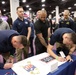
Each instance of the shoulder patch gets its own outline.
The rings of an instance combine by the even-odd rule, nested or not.
[[[28,24],[27,20],[25,23],[26,24]]]

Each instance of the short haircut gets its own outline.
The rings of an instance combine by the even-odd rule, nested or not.
[[[75,45],[76,43],[76,33],[70,33],[71,37],[71,39]]]
[[[41,14],[45,14],[47,17],[47,11],[45,10],[41,10]]]
[[[16,10],[18,10],[20,8],[24,8],[21,6],[17,7]]]
[[[29,45],[29,41],[28,41],[26,36],[22,35],[19,35],[19,39],[21,44],[25,47],[28,45]]]
[[[41,10],[40,15],[40,19],[43,15],[46,19],[47,16],[47,14],[46,10]]]
[[[63,14],[69,15],[70,14],[69,10],[64,10],[64,13]]]

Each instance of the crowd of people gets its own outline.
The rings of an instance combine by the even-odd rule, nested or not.
[[[7,21],[8,22],[3,21],[0,17],[0,53],[3,57],[4,62],[2,63],[0,63],[0,69],[7,69],[11,68],[14,62],[15,62],[14,59],[15,57],[16,61],[17,62],[23,60],[22,55],[24,58],[24,59],[28,58],[29,50],[31,50],[31,51],[30,55],[32,56],[45,52],[47,52],[53,57],[59,61],[73,61],[71,57],[71,54],[75,51],[76,47],[76,38],[75,40],[76,34],[76,28],[75,24],[76,24],[72,18],[68,16],[70,15],[70,14],[69,10],[64,10],[63,17],[62,16],[59,20],[59,24],[57,24],[57,27],[55,21],[53,24],[51,18],[48,22],[47,15],[47,11],[45,10],[39,10],[37,11],[37,15],[35,19],[35,21],[31,21],[33,20],[29,18],[25,19],[24,16],[24,12],[23,7],[20,6],[16,9],[18,17],[17,18],[13,23],[12,20],[10,17],[9,15],[9,17]],[[59,53],[59,51],[63,51],[63,52],[66,56],[64,59]],[[54,46],[56,43],[56,55],[53,51]],[[36,53],[34,53],[34,45],[35,47]]]

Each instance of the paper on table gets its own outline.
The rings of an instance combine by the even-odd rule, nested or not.
[[[58,62],[58,66],[59,66],[64,63],[66,62],[60,62],[56,60],[56,59],[48,63],[47,64],[39,60],[45,57],[46,57],[50,55],[47,53],[43,53],[38,55],[37,55],[26,59],[14,64],[12,68],[17,74],[18,75],[47,75],[50,71],[51,67],[50,69],[51,62],[52,63],[56,62],[54,61]],[[25,71],[24,66],[28,65],[27,64],[27,62],[31,62],[32,65],[36,67],[36,70],[37,68],[39,72],[37,73],[39,74],[32,74],[26,70]],[[36,72],[36,71],[35,70],[35,72]]]
[[[33,75],[35,74],[32,74],[23,68],[26,64],[27,66],[26,62],[30,61],[29,59],[28,61],[26,61],[14,64],[12,68],[17,74],[18,75]],[[48,68],[40,63],[39,61],[31,61],[32,64],[34,64],[34,65],[38,70],[39,71],[38,74],[35,75],[48,75],[46,74],[49,73]]]

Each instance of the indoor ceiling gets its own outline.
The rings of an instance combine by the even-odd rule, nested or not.
[[[60,13],[63,12],[64,9],[69,9],[71,11],[76,11],[76,0],[46,0],[45,2],[41,2],[41,0],[26,0],[26,2],[22,2],[22,0],[19,0],[20,7],[21,6],[25,7],[24,8],[24,10],[29,10],[35,12],[35,13],[39,10],[43,8],[45,8],[48,13],[50,14],[54,14],[54,12],[52,11],[54,11],[56,6],[59,6],[60,12]],[[10,12],[10,2],[9,1],[11,0],[0,0],[0,10],[1,10],[3,14],[5,14],[9,12]],[[2,5],[2,1],[5,1],[4,5],[3,3]],[[26,5],[29,5],[29,7],[26,7]],[[43,6],[41,5],[44,4]]]

